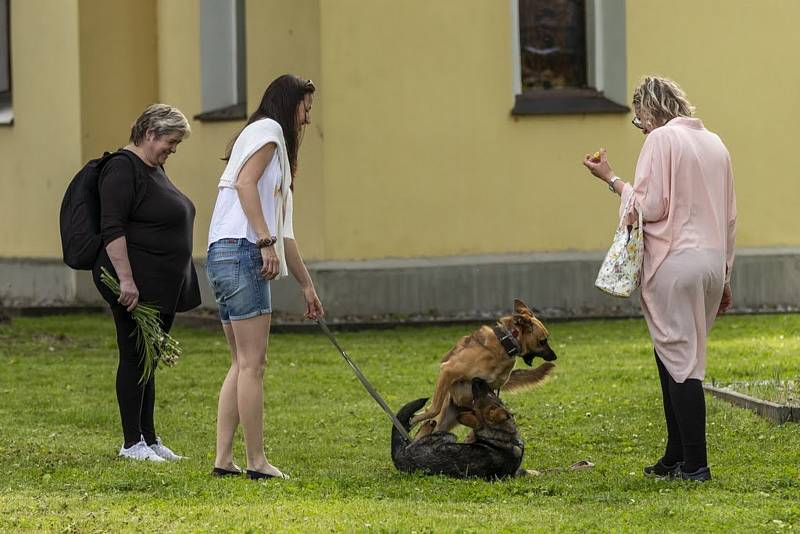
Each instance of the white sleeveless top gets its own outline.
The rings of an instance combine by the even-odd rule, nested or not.
[[[271,119],[262,119],[247,126],[241,133],[235,142],[228,162],[220,180],[218,194],[209,229],[208,246],[223,238],[244,238],[253,243],[258,239],[244,212],[234,185],[239,173],[246,162],[257,150],[269,143],[275,143],[277,148],[259,180],[257,185],[264,217],[270,232],[279,238],[275,246],[280,263],[279,279],[288,276],[283,243],[283,238],[294,239],[292,219],[293,211],[293,199],[290,187],[291,175],[283,135],[279,124]]]

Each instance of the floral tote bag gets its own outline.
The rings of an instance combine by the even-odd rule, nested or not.
[[[644,249],[641,210],[637,210],[639,219],[632,225],[623,224],[624,218],[621,218],[615,234],[613,242],[602,264],[595,282],[595,286],[604,292],[617,297],[629,297],[640,284]],[[629,212],[633,202],[633,194],[624,212]]]

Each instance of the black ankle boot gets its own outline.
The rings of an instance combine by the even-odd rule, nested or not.
[[[670,466],[666,465],[659,459],[654,465],[646,466],[644,469],[645,476],[666,477],[670,478],[678,476],[682,462],[677,462],[673,465]]]
[[[712,479],[710,469],[709,467],[702,467],[695,471],[690,473],[686,473],[681,470],[680,465],[676,476],[684,480],[698,481],[699,482],[709,481]]]

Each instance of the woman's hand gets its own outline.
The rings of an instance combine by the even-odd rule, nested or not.
[[[133,279],[131,278],[125,278],[120,280],[120,294],[117,301],[122,305],[125,306],[128,312],[132,312],[137,305],[139,300],[139,291]]]
[[[731,307],[732,303],[732,291],[729,283],[724,285],[723,292],[717,315],[725,313]]]
[[[303,294],[306,305],[304,317],[311,320],[315,320],[323,316],[324,316],[324,310],[313,285],[303,288]]]
[[[280,261],[273,246],[259,248],[261,255],[263,264],[260,273],[264,279],[271,280],[275,278],[280,273]]]
[[[583,161],[584,166],[586,166],[590,173],[600,179],[607,183],[608,183],[615,174],[606,158],[607,149],[601,148],[599,152],[599,161],[589,154],[586,155]]]

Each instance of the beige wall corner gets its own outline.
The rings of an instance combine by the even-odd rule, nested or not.
[[[84,161],[97,157],[105,151],[112,151],[127,144],[131,125],[147,105],[158,100],[158,73],[156,7],[156,0],[79,0],[79,31],[81,110],[81,154]]]

